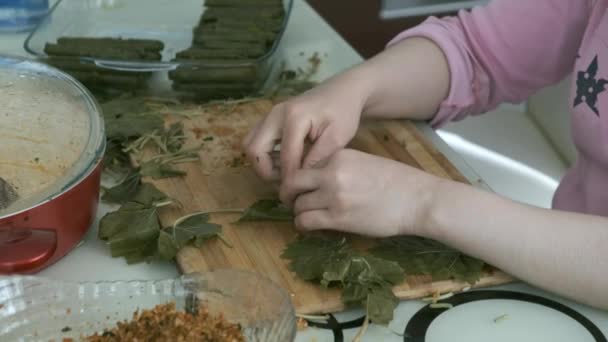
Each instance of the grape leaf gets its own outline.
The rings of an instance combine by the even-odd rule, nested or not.
[[[349,248],[346,243],[345,239],[338,240],[319,237],[304,237],[293,242],[287,245],[286,249],[282,253],[281,257],[290,260],[289,268],[299,276],[302,280],[322,280],[325,270],[335,271],[335,266],[333,269],[328,261],[338,254],[346,253]]]
[[[123,255],[126,260],[127,264],[133,264],[145,261],[149,261],[154,260],[157,254],[157,243],[154,239],[150,239],[150,240],[141,245],[141,247]]]
[[[139,203],[147,206],[151,206],[157,203],[165,201],[169,199],[169,197],[152,184],[148,183],[141,183],[137,192],[131,200],[133,202]]]
[[[271,199],[265,199],[255,202],[253,205],[246,209],[244,213],[238,222],[257,221],[293,221],[294,217],[293,213],[285,206],[280,201]]]
[[[154,160],[148,161],[141,164],[139,172],[143,177],[151,177],[155,179],[159,179],[166,178],[182,176],[186,174],[186,172],[176,169],[169,164]]]
[[[433,240],[412,236],[399,236],[381,240],[377,245],[369,251],[374,255],[383,259],[395,261],[403,268],[406,274],[411,275],[431,275],[434,280],[443,280],[452,278],[461,281],[465,281],[471,284],[475,283],[480,279],[484,265],[483,261],[474,258],[463,254],[460,252]]]
[[[350,285],[342,295],[342,299],[345,304],[354,303],[358,303],[366,308],[368,317],[373,322],[379,324],[387,324],[392,320],[394,310],[398,304],[398,300],[394,295],[392,291],[392,286],[399,284],[404,280],[404,274],[403,270],[397,263],[385,260],[369,255],[356,254],[351,257],[351,265],[346,277],[346,284]]]
[[[156,208],[153,206],[135,202],[127,202],[116,211],[106,214],[99,223],[99,228],[98,235],[100,239],[107,241],[110,250],[110,254],[114,257],[124,256],[129,264],[153,256],[156,252],[156,244],[160,231],[160,225]]]
[[[221,235],[221,226],[210,222],[208,213],[201,213],[187,217],[182,221],[173,227],[167,228],[161,232],[158,242],[158,249],[161,256],[166,259],[173,259],[179,250],[190,243],[198,247],[200,247],[206,240]]]
[[[183,124],[180,122],[176,122],[169,126],[169,128],[164,130],[161,136],[160,142],[161,148],[166,149],[166,151],[174,153],[180,150],[186,138],[183,132]]]
[[[342,300],[346,305],[357,304],[362,305],[367,308],[370,320],[380,324],[386,324],[392,320],[394,309],[398,302],[392,291],[392,286],[401,282],[404,278],[403,270],[397,263],[369,255],[365,255],[352,249],[345,239],[331,239],[323,237],[307,236],[290,243],[283,252],[282,257],[290,261],[289,266],[301,279],[309,281],[317,281],[326,287],[335,286],[342,287]]]
[[[134,198],[132,202],[128,202],[121,206],[117,211],[108,213],[101,219],[98,234],[99,238],[108,242],[112,257],[124,256],[129,264],[151,259],[155,255],[167,260],[173,259],[179,250],[190,243],[199,247],[207,240],[221,234],[221,226],[209,222],[209,215],[205,213],[194,214],[186,217],[172,227],[161,230],[156,207],[153,205],[160,200],[166,199],[166,195],[150,184],[143,184],[139,192]]]
[[[151,177],[155,179],[182,176],[186,172],[173,168],[174,164],[198,158],[197,149],[181,150],[186,138],[183,131],[183,124],[179,121],[166,128],[161,114],[151,111],[144,98],[119,98],[102,104],[104,116],[107,147],[104,157],[104,171],[110,171],[125,176],[124,181],[104,191],[103,201],[123,204],[119,210],[105,215],[100,222],[98,237],[108,243],[112,256],[124,256],[128,263],[133,263],[148,260],[155,256],[167,257],[175,254],[177,249],[188,243],[200,245],[219,230],[219,226],[209,223],[194,222],[198,216],[191,217],[170,230],[161,231],[156,207],[169,200],[167,196],[151,184],[141,182],[141,177]],[[138,169],[132,166],[129,153],[140,154],[148,142],[154,142],[161,152],[147,162],[141,163]]]
[[[378,286],[372,288],[368,293],[366,301],[367,317],[374,323],[382,325],[388,325],[393,318],[394,308],[398,305],[399,301],[393,292],[391,286]]]
[[[159,235],[159,229],[153,226],[145,226],[141,226],[132,228],[127,231],[123,231],[117,234],[108,240],[108,244],[110,248],[111,255],[114,257],[127,256],[135,254],[142,255],[151,245],[156,243]],[[152,255],[156,252],[155,248],[151,253],[146,253],[146,255]]]
[[[151,206],[156,203],[168,200],[168,196],[156,188],[153,184],[147,183],[141,183],[141,179],[138,173],[134,173],[131,178],[124,181],[120,184],[105,191],[102,199],[108,202],[118,203],[135,202],[147,206]]]
[[[352,261],[351,272],[347,275],[352,279],[362,283],[378,283],[387,282],[395,285],[401,283],[404,279],[404,270],[395,262],[383,259],[370,255],[356,255],[352,257]]]
[[[144,247],[157,240],[160,229],[156,208],[133,202],[127,202],[116,211],[106,214],[100,221],[98,234],[99,238],[108,242],[112,256],[125,256],[137,253],[142,254]]]
[[[359,284],[354,282],[349,282],[345,284],[342,290],[341,298],[343,303],[348,306],[349,305],[357,304],[358,305],[365,305],[365,302],[369,293],[369,287],[363,284]]]
[[[140,221],[142,217],[149,217],[151,212],[155,213],[155,209],[138,203],[128,202],[123,205],[116,211],[108,213],[102,217],[99,224],[98,237],[103,240],[107,240],[118,233],[125,230],[135,221]]]
[[[131,170],[127,175],[122,182],[110,188],[104,189],[104,193],[102,197],[102,201],[113,203],[119,203],[121,204],[126,202],[136,195],[139,190],[141,177],[139,173],[135,170]]]
[[[165,230],[160,232],[158,240],[158,252],[160,257],[166,260],[170,260],[174,258],[179,250],[179,247],[171,234]]]
[[[141,251],[144,245],[157,240],[160,231],[152,226],[140,226],[138,227],[130,228],[129,230],[121,232],[108,239],[108,244],[110,248],[111,254],[114,257],[123,256],[136,251]]]
[[[323,266],[323,272],[320,281],[321,285],[325,287],[329,287],[334,284],[344,284],[347,277],[351,269],[353,255],[352,251],[348,251],[331,253]]]
[[[118,99],[107,102],[102,105],[104,116],[106,134],[107,138],[124,140],[134,137],[138,137],[155,130],[164,130],[164,122],[162,116],[156,113],[149,113],[146,105],[144,99],[138,98],[131,98],[129,99]]]
[[[195,242],[199,244],[206,239],[214,237],[221,233],[221,225],[215,224],[209,222],[209,214],[203,213],[190,216],[178,224],[173,228],[175,239],[179,246],[182,247],[190,242]]]
[[[107,139],[107,144],[103,159],[103,165],[104,171],[108,170],[117,174],[128,174],[133,168],[130,161],[129,155],[123,151],[122,140],[116,139]]]
[[[399,300],[393,293],[391,285],[387,283],[373,285],[350,282],[345,287],[342,292],[342,301],[347,305],[360,305],[366,308],[368,318],[375,323],[386,325],[392,321],[394,309],[398,304]]]

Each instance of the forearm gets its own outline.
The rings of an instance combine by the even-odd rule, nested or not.
[[[441,49],[433,42],[427,39],[415,37],[397,43],[371,59],[362,65],[362,70],[371,84],[371,91],[365,105],[364,112],[365,117],[384,118],[404,118],[426,120],[432,118],[437,111],[442,101],[447,97],[450,86],[450,77],[448,63]]]
[[[484,260],[489,263],[522,280],[548,290],[597,307],[608,308],[608,277],[604,274],[608,268],[608,218],[542,209],[517,203],[455,182],[441,181],[424,229],[420,234],[436,239],[464,252]]]
[[[364,117],[381,118],[405,118],[421,120],[431,119],[449,92],[449,71],[447,62],[440,48],[431,41],[424,38],[410,38],[396,44],[367,61],[329,79],[324,83],[331,84],[349,89],[353,101],[362,101]]]

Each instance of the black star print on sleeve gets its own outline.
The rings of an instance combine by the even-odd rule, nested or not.
[[[608,80],[602,79],[597,79],[596,76],[598,68],[597,54],[586,70],[577,72],[577,76],[576,87],[577,85],[576,96],[574,102],[575,107],[583,102],[587,104],[594,113],[599,116],[598,110],[596,106],[598,94],[604,91],[607,84],[608,84]]]

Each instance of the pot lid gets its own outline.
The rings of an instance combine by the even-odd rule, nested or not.
[[[104,126],[100,108],[90,93],[79,83],[65,73],[41,63],[19,58],[0,56],[0,160],[0,218],[20,212],[56,197],[77,184],[93,170],[102,156],[105,148]]]

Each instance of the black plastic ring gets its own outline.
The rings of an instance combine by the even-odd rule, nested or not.
[[[575,320],[588,330],[596,342],[608,342],[606,338],[596,325],[583,315],[568,306],[546,298],[526,293],[510,291],[484,290],[477,291],[463,292],[441,301],[441,303],[448,303],[455,307],[456,306],[482,300],[497,299],[505,299],[521,301],[533,303],[545,306],[560,312],[570,317]],[[404,333],[404,342],[424,342],[427,331],[432,322],[440,315],[449,309],[443,309],[431,308],[428,304],[420,310],[411,318],[406,327]]]

